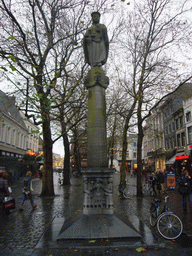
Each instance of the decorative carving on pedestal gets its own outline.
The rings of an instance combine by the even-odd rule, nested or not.
[[[84,197],[83,210],[83,214],[87,215],[92,214],[113,214],[113,169],[105,169],[104,172],[100,170],[89,169],[84,171],[83,170],[84,186]]]

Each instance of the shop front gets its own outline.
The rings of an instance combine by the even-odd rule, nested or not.
[[[176,172],[180,177],[182,174],[182,170],[184,169],[188,170],[190,175],[192,175],[192,163],[191,150],[186,151],[188,152],[180,152],[175,155],[175,162]]]

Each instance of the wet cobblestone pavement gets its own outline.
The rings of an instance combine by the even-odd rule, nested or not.
[[[82,215],[83,193],[83,186],[82,179],[76,178],[71,179],[71,186],[65,187],[58,185],[58,174],[54,174],[54,181],[55,197],[49,198],[42,198],[38,196],[41,190],[41,180],[37,179],[33,179],[34,199],[38,209],[32,210],[29,200],[25,201],[23,213],[18,211],[18,207],[22,197],[22,182],[17,182],[12,188],[12,195],[16,201],[16,209],[11,211],[11,215],[4,215],[0,210],[0,255],[6,256],[19,255],[40,255],[44,256],[69,255],[80,255],[84,256],[89,255],[138,255],[136,248],[126,246],[126,241],[119,243],[105,240],[97,243],[66,241],[57,245],[42,247],[40,242],[49,233],[48,239],[55,240],[54,221],[60,219],[65,220],[73,216],[77,219]],[[130,200],[122,200],[117,196],[116,192],[119,181],[119,173],[114,173],[114,215],[120,216],[125,219],[131,216],[135,216],[150,229],[149,220],[149,211],[150,203],[154,198],[147,196],[140,198],[135,196]],[[147,248],[147,252],[141,252],[148,255],[177,255],[188,256],[192,255],[192,245],[186,246],[182,246],[175,242],[160,238],[155,229],[153,229],[154,236],[158,237],[165,244],[165,248]],[[192,216],[188,210],[188,214],[183,214],[181,200],[181,196],[175,191],[167,191],[170,197],[169,202],[169,208],[182,220],[185,234],[192,238]],[[129,177],[129,182],[136,195],[136,178]]]

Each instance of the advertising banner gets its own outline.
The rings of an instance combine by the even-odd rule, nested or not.
[[[167,188],[170,189],[175,189],[176,185],[176,176],[174,172],[167,172]]]

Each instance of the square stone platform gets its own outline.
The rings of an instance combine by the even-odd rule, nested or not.
[[[35,248],[37,249],[46,248],[60,248],[65,249],[69,248],[78,249],[101,248],[127,248],[131,249],[133,248],[137,248],[141,246],[145,248],[165,248],[165,244],[158,235],[145,224],[136,216],[119,216],[109,215],[107,219],[103,216],[87,216],[81,215],[83,216],[73,216],[69,219],[61,218],[55,218],[52,223],[48,226],[46,232],[39,241]]]
[[[130,237],[135,238],[141,238],[141,236],[131,224],[127,225],[119,219],[113,215],[84,215],[69,227],[67,227],[67,222],[66,225],[64,224],[59,236],[58,236],[57,240],[72,239],[99,239],[122,238]]]

